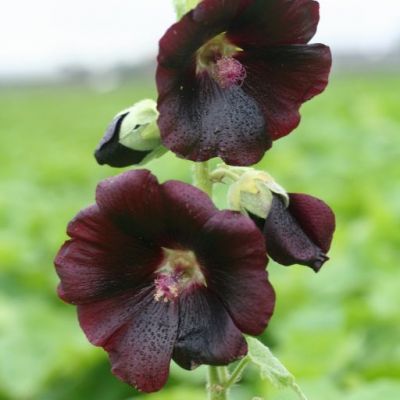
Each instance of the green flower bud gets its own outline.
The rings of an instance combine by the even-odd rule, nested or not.
[[[284,201],[285,205],[287,206],[289,202],[288,196],[284,189],[274,181],[274,179],[266,172],[254,170],[249,168],[239,176],[239,178],[229,187],[228,194],[228,200],[230,208],[247,214],[251,214],[265,220],[271,208],[273,197],[273,193],[280,195]]]
[[[107,129],[102,139],[95,152],[95,157],[99,164],[106,164],[116,167],[123,167],[147,162],[151,159],[158,157],[165,153],[166,149],[162,147],[159,130],[157,124],[158,113],[155,101],[146,99],[139,102],[117,114]]]

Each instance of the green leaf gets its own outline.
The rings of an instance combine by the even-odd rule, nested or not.
[[[290,388],[295,391],[298,396],[301,400],[308,400],[297,384],[294,377],[279,360],[279,359],[274,356],[267,346],[266,346],[258,340],[248,336],[247,340],[249,349],[248,356],[252,363],[259,368],[261,378],[269,380],[276,388]]]

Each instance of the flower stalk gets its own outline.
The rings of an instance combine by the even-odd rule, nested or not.
[[[229,372],[228,367],[218,367],[208,366],[208,384],[207,382],[208,398],[210,400],[229,400],[229,391],[232,386],[236,384],[240,380],[245,369],[252,360],[247,356],[240,361],[232,373],[231,375]]]
[[[231,387],[237,383],[240,380],[245,369],[251,361],[249,357],[247,356],[240,361],[229,377],[225,384],[225,388],[229,389]]]
[[[208,378],[207,386],[208,396],[208,400],[228,400],[228,394],[226,388],[221,381],[221,378],[219,369],[225,367],[220,367],[208,366],[208,374],[207,378]]]
[[[207,193],[211,198],[212,196],[213,185],[210,179],[209,167],[208,162],[204,162],[200,163],[194,163],[193,168],[193,184],[197,187]]]

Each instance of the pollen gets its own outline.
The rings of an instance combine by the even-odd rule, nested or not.
[[[195,255],[192,251],[164,249],[164,259],[162,264],[156,272],[156,277],[154,281],[155,290],[154,295],[154,299],[158,302],[160,301],[167,302],[176,300],[183,291],[188,289],[194,285],[206,285],[204,276],[198,263]]]
[[[178,285],[179,281],[179,277],[177,275],[161,274],[155,280],[155,290],[154,298],[157,302],[162,300],[165,302],[176,299],[178,296],[179,290]]]
[[[232,57],[222,57],[217,60],[214,66],[212,75],[215,80],[221,88],[225,89],[235,85],[241,86],[243,83],[247,75],[245,67],[237,60]]]

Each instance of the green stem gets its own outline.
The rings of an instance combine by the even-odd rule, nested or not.
[[[226,388],[226,383],[229,381],[230,375],[228,368],[229,367],[217,367],[219,376],[219,380],[224,387]]]
[[[202,190],[206,193],[211,197],[212,197],[212,183],[210,179],[208,162],[204,162],[200,163],[195,163],[193,167],[193,181],[195,186]]]
[[[231,374],[229,379],[227,380],[225,384],[225,388],[228,389],[238,382],[241,378],[244,371],[247,366],[251,361],[249,357],[244,357],[239,363]]]
[[[208,400],[228,400],[228,394],[225,385],[226,382],[229,378],[229,374],[226,367],[220,367],[208,366],[207,385]],[[194,163],[193,168],[193,181],[194,185],[205,192],[212,198],[212,193],[213,185],[210,179],[209,167],[207,162],[200,163]]]
[[[208,366],[208,382],[207,386],[208,396],[208,400],[228,400],[226,388],[225,388],[220,380],[220,376],[219,369],[221,367]]]
[[[306,396],[298,385],[298,384],[294,382],[292,385],[293,390],[295,391],[299,398],[299,399],[304,400],[308,400]]]

